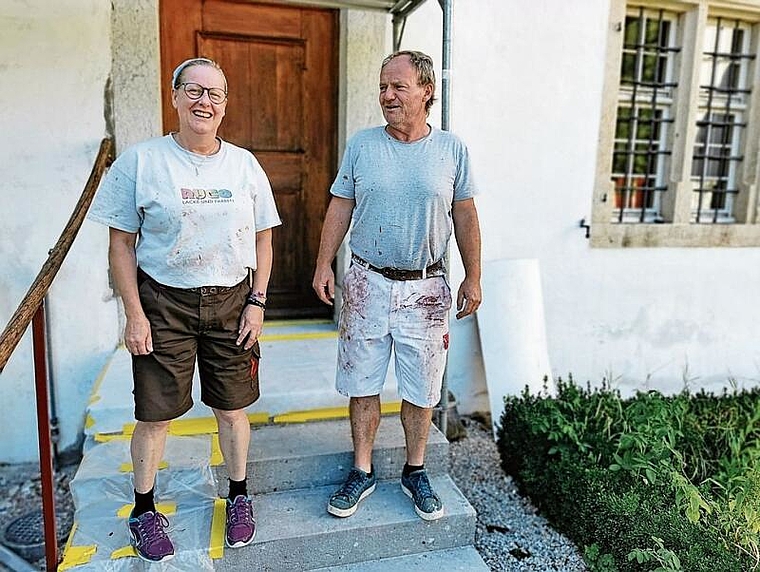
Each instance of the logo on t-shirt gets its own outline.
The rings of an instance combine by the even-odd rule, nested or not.
[[[181,188],[182,204],[222,203],[227,202],[234,202],[233,193],[227,189],[195,189]]]

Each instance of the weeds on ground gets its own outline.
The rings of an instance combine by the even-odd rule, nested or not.
[[[503,467],[557,528],[585,548],[586,562],[594,572],[639,571],[741,572],[760,568],[760,391],[725,391],[719,395],[685,392],[669,397],[655,391],[640,392],[626,400],[604,382],[600,388],[580,387],[570,379],[558,380],[556,394],[531,395],[526,389],[521,397],[507,397],[499,429],[499,448]]]

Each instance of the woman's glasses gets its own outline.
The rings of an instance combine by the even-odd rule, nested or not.
[[[222,104],[227,98],[227,93],[224,89],[216,87],[208,88],[204,87],[199,84],[191,82],[186,82],[178,85],[177,87],[182,87],[186,96],[192,100],[198,100],[202,98],[204,92],[208,92],[208,96],[210,101],[215,104]]]

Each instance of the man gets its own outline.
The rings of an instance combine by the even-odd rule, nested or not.
[[[432,488],[423,464],[433,408],[439,401],[448,345],[448,316],[452,297],[445,276],[444,259],[453,227],[466,274],[457,294],[457,319],[473,314],[480,304],[480,230],[473,198],[475,191],[467,149],[455,135],[431,127],[426,120],[435,95],[435,79],[432,58],[417,51],[399,51],[386,58],[381,65],[379,101],[387,125],[359,131],[349,142],[339,171],[331,189],[332,198],[325,217],[312,287],[323,302],[332,304],[335,282],[331,264],[351,224],[350,247],[353,259],[343,284],[343,307],[340,318],[336,389],[350,398],[350,415],[355,463],[344,484],[329,500],[328,512],[341,518],[354,514],[359,502],[375,490],[376,476],[372,466],[372,449],[380,418],[380,395],[393,347],[398,390],[402,399],[401,418],[406,444],[406,460],[401,479],[402,490],[413,500],[417,515],[428,521],[443,516],[443,504]]]

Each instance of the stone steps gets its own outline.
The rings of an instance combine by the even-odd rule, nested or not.
[[[325,507],[331,494],[343,480],[354,462],[348,418],[302,423],[270,423],[252,426],[247,473],[257,515],[257,536],[250,546],[232,550],[223,544],[223,509],[218,498],[227,494],[227,470],[221,462],[214,422],[196,418],[168,437],[163,463],[156,480],[156,500],[171,522],[170,533],[176,548],[176,558],[157,567],[163,570],[321,570],[350,572],[419,571],[484,571],[488,569],[473,547],[476,513],[448,475],[448,441],[432,426],[425,459],[432,483],[445,504],[445,516],[431,523],[417,517],[412,502],[400,489],[400,475],[405,459],[405,441],[398,414],[382,416],[372,460],[379,480],[376,491],[364,500],[352,518],[340,519],[328,514]],[[103,398],[92,403],[101,414],[97,426],[91,429],[84,448],[84,458],[71,485],[76,507],[75,524],[59,570],[94,571],[147,569],[147,564],[136,559],[129,545],[126,521],[133,499],[129,436],[117,434],[131,422],[124,408],[132,405],[127,383],[104,382],[97,390]],[[128,379],[127,361],[114,358],[105,379]],[[292,377],[287,360],[280,359],[279,378]],[[298,391],[292,392],[289,403],[301,404]],[[288,353],[277,340],[273,350]]]

